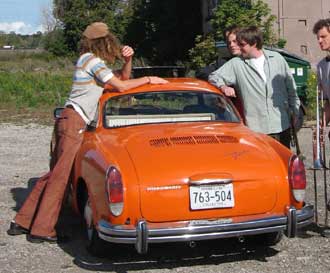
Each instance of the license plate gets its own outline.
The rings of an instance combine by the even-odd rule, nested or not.
[[[189,191],[190,189],[190,208],[193,210],[207,209],[218,208],[223,208],[234,207],[234,196],[233,183],[228,184],[214,185],[208,185],[190,186]]]

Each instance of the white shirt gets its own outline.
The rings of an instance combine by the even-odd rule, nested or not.
[[[264,69],[265,57],[263,53],[260,57],[256,58],[251,58],[251,62],[256,69],[257,69],[257,71],[264,81],[266,83],[267,80],[266,75]]]

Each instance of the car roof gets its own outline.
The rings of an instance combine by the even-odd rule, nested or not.
[[[152,84],[147,84],[134,88],[127,90],[124,92],[120,93],[116,91],[111,92],[111,91],[104,93],[103,98],[101,99],[106,99],[110,97],[125,94],[131,94],[143,92],[166,91],[180,90],[181,91],[201,91],[215,93],[223,93],[219,89],[205,81],[193,78],[166,78],[169,82],[166,84],[160,84],[156,85]],[[110,89],[105,89],[108,90]]]

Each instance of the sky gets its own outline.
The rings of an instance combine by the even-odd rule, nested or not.
[[[52,6],[53,0],[0,0],[0,31],[4,31],[6,33],[13,31],[18,34],[31,34],[35,33],[39,31],[43,31],[42,24],[42,10],[47,9],[49,10]]]

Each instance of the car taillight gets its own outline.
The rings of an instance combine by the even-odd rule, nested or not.
[[[303,161],[299,159],[300,158],[295,155],[291,157],[289,164],[289,173],[288,175],[289,181],[293,195],[296,201],[301,202],[303,201],[305,196],[306,182],[306,178],[305,167]]]
[[[114,167],[110,167],[107,172],[106,177],[106,186],[108,201],[109,207],[111,212],[114,216],[118,216],[122,213],[123,209],[123,185],[121,175],[119,171],[119,170]]]

